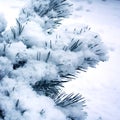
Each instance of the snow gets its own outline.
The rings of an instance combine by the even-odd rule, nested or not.
[[[5,1],[1,0],[0,1],[0,13],[1,13],[5,16],[5,20],[6,19],[8,24],[7,25],[7,29],[11,28],[10,27],[10,26],[14,26],[16,23],[16,18],[18,17],[19,13],[19,9],[24,6],[27,1],[27,0],[26,1],[22,0],[12,0],[12,2],[9,0],[3,0]]]
[[[7,46],[6,47],[6,51],[5,49],[6,53],[6,55],[12,62],[16,62],[13,60],[15,60],[16,54],[25,50],[26,48],[26,46],[21,42],[16,42],[11,44]]]
[[[69,92],[76,91],[74,92],[79,92],[85,97],[87,106],[85,109],[87,110],[88,114],[87,120],[115,120],[119,120],[120,118],[120,113],[119,115],[120,107],[120,101],[119,103],[120,97],[120,88],[119,86],[120,82],[120,78],[119,74],[120,74],[119,68],[120,54],[120,40],[119,42],[120,36],[120,6],[120,1],[114,0],[108,0],[104,2],[99,0],[98,1],[92,0],[90,1],[92,2],[82,1],[76,1],[75,3],[75,7],[79,7],[74,12],[74,17],[70,19],[70,24],[75,22],[74,21],[76,20],[76,24],[83,23],[84,23],[90,26],[92,30],[94,30],[99,33],[102,38],[103,41],[107,46],[110,51],[109,52],[109,61],[105,62],[106,63],[101,63],[95,68],[89,68],[88,71],[79,75],[78,76],[77,80],[67,84],[65,89]],[[65,23],[68,23],[69,19],[68,22],[66,19]]]
[[[119,93],[120,95],[119,80],[119,72],[120,50],[120,44],[119,40],[120,36],[119,32],[120,30],[120,22],[119,24],[120,16],[120,5],[119,7],[120,1],[114,0],[101,1],[99,0],[98,1],[92,0],[87,1],[83,0],[79,1],[75,0],[71,0],[73,1],[75,5],[74,4],[75,11],[73,11],[73,16],[72,16],[68,19],[63,21],[63,26],[65,25],[70,27],[77,26],[82,23],[90,26],[92,30],[100,34],[101,37],[103,41],[111,51],[109,51],[109,61],[108,61],[104,63],[100,63],[96,68],[89,68],[87,72],[81,72],[77,79],[71,82],[66,84],[66,86],[65,90],[68,92],[80,92],[85,98],[87,107],[84,109],[88,112],[88,116],[87,120],[102,120],[100,119],[107,120],[119,120],[120,118],[120,113],[119,115],[120,107],[120,101],[119,103],[120,98]],[[15,18],[19,17],[18,16],[19,10],[25,3],[25,0],[13,0],[13,3],[8,0],[3,0],[5,1],[0,0],[0,12],[4,13],[6,19],[8,24],[8,28],[15,25],[16,23]],[[36,117],[34,119],[36,120],[40,117],[35,113],[31,114],[31,110],[28,114],[26,113],[25,119],[32,119],[30,118],[32,117],[28,118],[29,115]],[[54,109],[54,111],[56,115],[61,113],[59,120],[64,119],[65,119],[63,114],[59,111]],[[27,89],[26,94],[32,93],[34,95],[30,95],[31,99],[33,96],[37,96],[28,88],[24,88]],[[24,97],[20,100],[24,100],[28,99],[26,97],[22,96],[24,92],[25,91],[21,91],[20,96],[20,97]],[[24,45],[20,43],[20,48],[18,44],[17,52],[21,49],[21,45],[24,50]],[[40,98],[42,102],[43,100],[48,101],[49,104],[51,104],[51,100],[50,102],[47,98]],[[50,114],[48,115],[49,120],[55,120],[54,116],[50,116]],[[9,50],[13,50],[15,47],[18,43],[14,43],[11,47],[13,47],[14,48]],[[36,69],[37,73],[39,71],[39,67],[36,62]],[[37,103],[35,106],[31,106],[35,109],[39,108],[38,107]],[[49,110],[52,111],[53,109],[48,109],[50,108],[45,106],[45,109],[49,111]],[[34,97],[33,100],[31,101],[38,101],[39,98],[35,100],[36,97]],[[33,36],[32,30],[30,34],[32,34]],[[35,41],[31,41],[33,45],[33,43]],[[39,38],[37,34],[37,39]],[[80,59],[82,55],[80,54]],[[86,54],[88,54],[89,55],[87,51]],[[50,74],[54,74],[54,71],[53,73]],[[37,43],[34,44],[37,45]],[[68,60],[67,57],[66,60]],[[7,14],[10,13],[12,14]],[[11,52],[14,53],[13,51]],[[73,59],[72,62],[74,61]],[[23,101],[26,102],[28,101]],[[51,112],[46,112],[49,113]]]

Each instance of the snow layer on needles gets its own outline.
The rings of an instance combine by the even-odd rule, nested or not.
[[[43,32],[41,28],[39,30],[39,24],[37,27],[37,23],[33,24],[29,23],[26,26],[21,35],[16,37],[18,39],[12,39],[12,43],[8,44],[5,50],[5,54],[12,64],[11,63],[12,69],[7,76],[11,78],[4,77],[1,83],[1,90],[0,94],[1,98],[2,96],[0,105],[3,110],[5,110],[5,120],[11,119],[14,120],[18,119],[23,120],[27,120],[25,119],[32,120],[34,116],[34,120],[56,120],[56,116],[53,114],[59,115],[59,119],[58,117],[57,120],[67,120],[66,116],[68,116],[71,114],[75,117],[80,118],[84,120],[84,114],[82,111],[79,115],[77,109],[81,109],[81,105],[76,108],[76,106],[71,108],[65,108],[62,113],[62,109],[58,109],[52,99],[41,95],[40,96],[35,92],[31,86],[37,82],[43,80],[51,81],[52,80],[59,80],[63,77],[69,75],[75,75],[77,69],[86,69],[89,67],[93,67],[100,61],[105,61],[107,57],[104,48],[103,44],[100,40],[99,36],[92,32],[88,31],[81,33],[80,30],[73,30],[73,32],[64,30],[59,36],[57,32],[53,34],[48,34]],[[5,107],[6,104],[9,108],[7,110]],[[29,29],[34,28],[34,24],[37,29]],[[20,66],[21,64],[22,62],[22,66]]]
[[[11,119],[14,120],[18,119],[19,120],[56,120],[56,115],[58,120],[65,120],[69,119],[72,114],[73,118],[84,120],[86,115],[82,110],[82,102],[78,105],[76,104],[66,107],[57,106],[53,99],[46,95],[44,89],[42,89],[40,94],[35,91],[33,87],[36,83],[43,81],[48,82],[59,81],[63,78],[68,77],[69,75],[73,76],[76,74],[76,70],[85,69],[85,70],[89,67],[95,67],[96,64],[101,61],[105,61],[107,58],[106,51],[100,37],[95,33],[91,32],[88,26],[81,26],[76,29],[72,28],[68,29],[68,26],[53,31],[55,27],[56,23],[55,19],[51,19],[55,16],[50,17],[50,14],[54,14],[55,10],[53,13],[48,11],[48,6],[45,10],[46,3],[47,5],[50,1],[52,6],[57,2],[63,3],[61,1],[54,0],[53,2],[48,0],[49,1],[44,1],[41,5],[41,11],[38,11],[39,6],[36,0],[33,6],[27,6],[29,7],[22,10],[19,19],[16,20],[16,26],[10,28],[10,30],[3,32],[1,41],[0,46],[1,57],[0,58],[0,71],[2,71],[0,75],[0,109],[2,112],[4,119],[7,120]],[[58,21],[62,18],[67,16],[69,13],[66,9],[62,9],[58,3],[58,9],[56,10],[58,17]],[[59,9],[64,12],[62,14]],[[62,5],[68,5],[66,3]],[[23,15],[28,15],[27,17]],[[51,88],[46,88],[49,90]],[[45,94],[41,94],[42,92]]]
[[[11,119],[12,117],[12,120],[20,119],[21,120],[27,120],[25,119],[32,120],[34,117],[34,120],[39,120],[37,119],[46,120],[55,120],[56,118],[57,117],[53,114],[59,115],[59,116],[58,120],[66,120],[64,113],[63,113],[56,107],[54,102],[53,100],[49,98],[44,96],[40,96],[35,93],[30,87],[31,86],[26,85],[24,82],[15,80],[15,79],[4,78],[4,83],[3,80],[0,84],[0,91],[1,89],[0,98],[1,99],[0,106],[3,108],[1,109],[5,109],[6,117],[5,115],[5,120]],[[10,93],[10,97],[6,97],[5,92],[6,90],[6,95],[8,90]],[[13,105],[16,104],[16,107]],[[24,114],[24,115],[22,114],[23,112]]]

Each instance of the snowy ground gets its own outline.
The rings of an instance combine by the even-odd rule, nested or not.
[[[88,69],[88,71],[84,73],[82,73],[78,76],[77,80],[67,84],[66,87],[69,88],[67,91],[70,92],[74,91],[77,92],[79,91],[86,99],[86,103],[87,105],[86,109],[88,113],[88,117],[87,120],[120,120],[120,72],[119,68],[120,64],[120,1],[114,0],[100,1],[102,0],[84,1],[84,0],[80,2],[76,0],[75,4],[76,10],[74,13],[73,19],[71,18],[70,24],[73,23],[75,24],[82,23],[88,24],[92,29],[92,30],[97,32],[100,34],[103,41],[106,44],[110,51],[109,52],[109,61],[108,61],[104,63],[100,63],[96,68],[92,68]],[[68,23],[68,21],[65,22]]]
[[[120,58],[120,1],[118,0],[109,0],[105,1],[99,0],[71,0],[74,1],[74,8],[77,9],[73,12],[73,16],[69,19],[64,21],[63,23],[69,25],[77,25],[82,23],[86,24],[90,26],[92,30],[100,34],[103,41],[106,44],[110,51],[109,54],[109,61],[108,61],[104,63],[100,63],[96,68],[92,68],[88,69],[88,71],[84,73],[81,73],[76,80],[70,83],[66,84],[66,91],[69,92],[79,92],[85,97],[86,101],[87,107],[85,108],[88,113],[88,117],[87,120],[120,120],[120,86],[119,88],[120,82],[120,69],[119,71],[120,62],[119,64]],[[6,15],[5,16],[8,21],[8,27],[15,24],[15,18],[17,18],[19,12],[19,8],[20,8],[25,4],[24,0],[0,0],[0,12],[1,12]]]

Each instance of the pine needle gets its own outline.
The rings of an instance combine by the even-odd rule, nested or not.
[[[85,101],[83,97],[79,94],[74,95],[74,93],[72,93],[68,95],[64,93],[61,93],[63,94],[59,94],[55,99],[54,97],[54,100],[57,106],[66,107],[70,105],[74,105],[76,103],[81,102],[82,105],[84,105]]]

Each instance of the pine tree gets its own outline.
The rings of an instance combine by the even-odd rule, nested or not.
[[[72,30],[67,30],[69,29],[63,27],[62,30],[58,27],[61,23],[61,20],[69,16],[70,14],[69,8],[71,5],[65,0],[31,0],[21,11],[19,16],[16,20],[16,26],[10,28],[10,30],[5,30],[7,24],[1,14],[0,25],[0,120],[83,120],[86,118],[87,114],[83,109],[85,105],[85,98],[78,94],[70,93],[72,94],[67,94],[61,89],[64,87],[64,83],[68,82],[74,79],[76,71],[85,71],[89,67],[95,67],[96,64],[107,59],[106,49],[101,41],[100,37],[98,34],[91,32],[89,27],[85,26],[80,28],[76,28]]]

